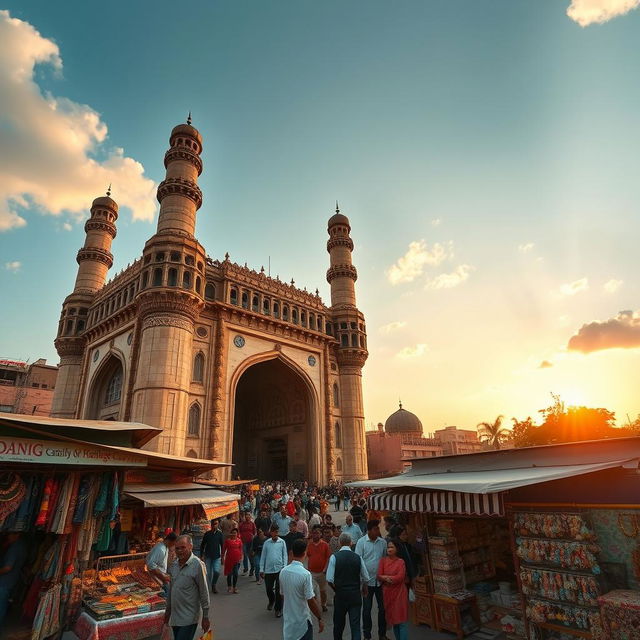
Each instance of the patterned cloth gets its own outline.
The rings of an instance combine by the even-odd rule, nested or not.
[[[111,620],[97,621],[90,617],[87,613],[83,612],[76,622],[73,630],[80,640],[138,640],[160,634],[164,623],[164,611],[157,611],[148,613],[139,614]]]

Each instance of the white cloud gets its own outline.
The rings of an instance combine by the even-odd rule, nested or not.
[[[572,296],[577,294],[588,289],[588,278],[585,277],[575,281],[561,285],[559,289],[559,293],[564,296]]]
[[[66,221],[62,223],[62,229],[66,231],[70,231],[73,229],[73,225],[70,222]]]
[[[379,328],[380,333],[389,334],[399,330],[406,326],[406,321],[394,321],[385,325],[384,325]]]
[[[607,293],[612,294],[619,290],[623,284],[623,280],[613,279],[608,280],[603,286],[604,291]]]
[[[420,357],[425,354],[428,348],[428,345],[424,343],[420,343],[413,346],[406,347],[397,353],[397,357],[404,359],[408,359]]]
[[[640,6],[640,0],[572,0],[566,12],[569,17],[583,27],[587,26],[594,23],[604,23],[618,16],[623,15]]]
[[[453,246],[451,242],[443,244],[435,243],[430,249],[424,240],[411,242],[406,253],[393,264],[386,272],[388,281],[393,285],[412,281],[423,274],[425,266],[436,266],[453,256]]]
[[[441,225],[442,221],[440,218],[436,218],[431,220],[431,224],[433,227],[437,227]]]
[[[5,263],[5,269],[11,272],[16,273],[19,271],[23,264],[19,261],[11,261]]]
[[[107,145],[107,126],[91,107],[43,92],[36,82],[34,73],[36,65],[45,65],[57,75],[63,70],[59,47],[51,40],[44,37],[29,23],[10,16],[8,11],[0,10],[0,112],[3,116],[0,131],[0,147],[11,152],[0,154],[0,231],[23,226],[27,221],[19,214],[18,207],[30,208],[46,214],[59,215],[64,212],[86,217],[93,198],[103,193],[109,183],[113,183],[117,203],[132,210],[134,220],[152,220],[155,212],[154,182],[144,176],[144,168],[140,163],[125,155],[122,148],[112,148]],[[96,153],[104,160],[96,160]]]
[[[466,264],[461,264],[453,272],[440,274],[432,279],[428,281],[425,288],[430,289],[448,289],[453,288],[463,283],[468,279],[471,272],[475,270],[473,266]]]
[[[534,243],[525,243],[527,244],[522,244],[518,245],[518,251],[521,253],[528,253],[532,251],[534,247]]]

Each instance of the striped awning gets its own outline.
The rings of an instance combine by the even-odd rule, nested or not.
[[[504,516],[504,510],[503,493],[484,494],[436,491],[430,491],[408,492],[393,489],[370,495],[368,501],[370,508],[383,511],[399,511],[457,515],[494,516]]]

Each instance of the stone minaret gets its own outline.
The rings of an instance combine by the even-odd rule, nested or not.
[[[113,263],[113,257],[110,250],[113,239],[116,235],[116,223],[118,216],[118,205],[110,196],[110,186],[106,196],[96,198],[92,203],[91,214],[85,225],[85,245],[79,250],[76,258],[79,266],[73,292],[64,300],[55,346],[61,360],[52,406],[51,416],[71,418],[76,417],[84,343],[83,333],[86,326],[88,311],[96,292],[100,290],[105,284],[107,273]]]
[[[203,296],[205,284],[205,250],[194,237],[196,213],[202,203],[202,195],[196,181],[202,170],[202,137],[192,125],[190,114],[187,123],[175,126],[170,135],[170,147],[165,156],[166,177],[156,190],[160,208],[157,231],[145,244],[139,291],[136,297],[140,319],[139,336],[139,359],[136,366],[132,403],[132,420],[162,427],[164,432],[149,445],[168,454],[185,455],[184,450],[193,362],[193,337],[196,319],[204,305]]]
[[[330,255],[330,267],[327,273],[327,280],[331,287],[331,314],[335,336],[338,341],[337,356],[339,371],[340,404],[343,435],[343,477],[349,479],[367,479],[367,469],[363,402],[362,393],[362,369],[368,356],[364,316],[356,307],[355,284],[357,272],[352,263],[353,242],[350,236],[351,229],[348,218],[341,213],[336,202],[336,212],[328,222],[329,239],[327,243],[327,249]]]

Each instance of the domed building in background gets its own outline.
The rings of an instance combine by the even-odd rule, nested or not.
[[[366,431],[367,454],[369,478],[373,479],[396,474],[411,469],[413,459],[446,455],[455,455],[474,452],[482,450],[482,445],[478,440],[476,431],[459,429],[455,426],[444,427],[425,437],[422,423],[418,416],[404,408],[400,401],[399,409],[390,415],[384,424],[380,422],[375,430]]]

